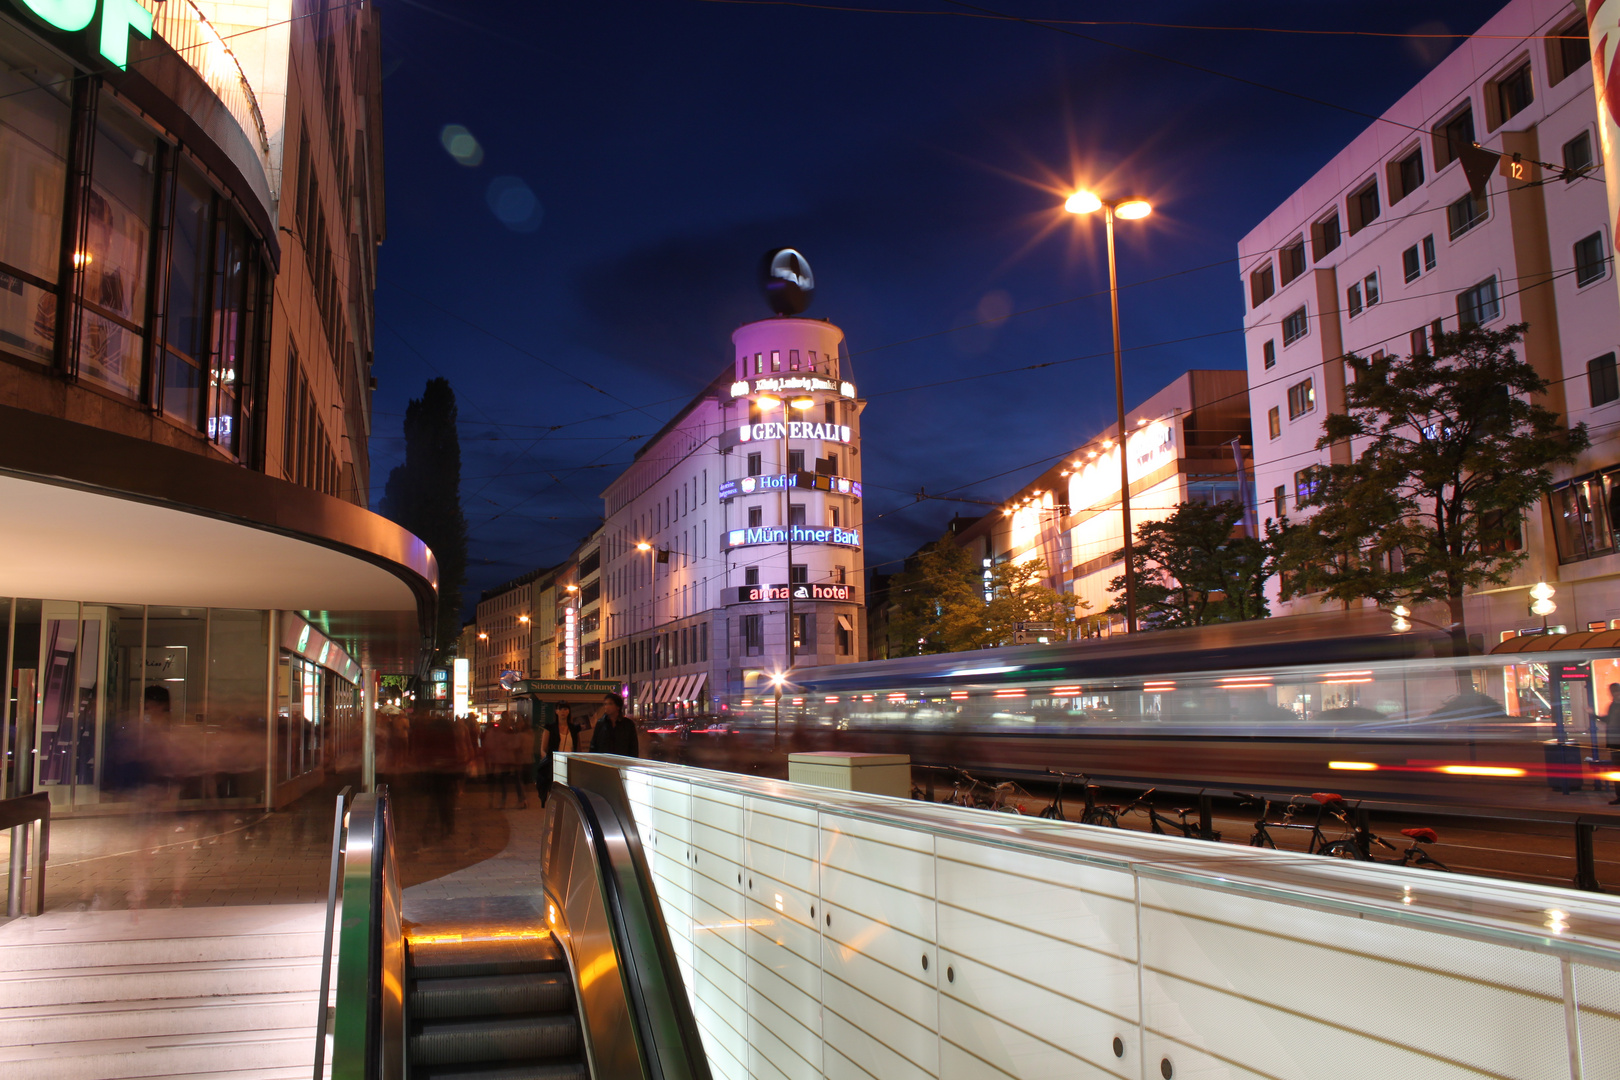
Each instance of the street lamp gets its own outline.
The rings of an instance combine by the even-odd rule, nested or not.
[[[1065,210],[1076,215],[1089,214],[1101,209],[1105,214],[1116,392],[1116,403],[1121,475],[1121,505],[1125,575],[1127,632],[1135,633],[1137,627],[1128,470],[1127,436],[1123,390],[1118,288],[1114,232],[1115,216],[1128,220],[1147,218],[1153,208],[1143,199],[1105,200],[1091,191],[1081,190],[1069,196],[1065,203]]]

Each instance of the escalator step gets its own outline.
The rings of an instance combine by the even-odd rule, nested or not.
[[[485,1067],[449,1067],[424,1069],[413,1066],[412,1073],[413,1080],[589,1080],[589,1074],[584,1063],[548,1064],[525,1064],[513,1065],[504,1063]]]
[[[436,943],[429,945],[412,944],[407,952],[413,976],[420,978],[441,978],[560,971],[566,968],[563,952],[553,937],[531,939]]]
[[[578,1022],[573,1015],[552,1016],[423,1024],[417,1034],[409,1036],[409,1058],[412,1066],[513,1062],[568,1057],[579,1053],[581,1040]]]
[[[525,974],[442,978],[419,978],[412,988],[409,1007],[411,1018],[425,1022],[458,1017],[495,1016],[525,1013],[549,1013],[572,1012],[574,1005],[573,990],[566,973]]]

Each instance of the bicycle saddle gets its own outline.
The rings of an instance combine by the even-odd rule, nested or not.
[[[1438,835],[1432,828],[1422,827],[1416,828],[1408,828],[1400,830],[1402,834],[1417,842],[1424,843],[1438,843]]]
[[[1311,798],[1321,804],[1326,805],[1332,803],[1343,801],[1342,796],[1332,793],[1316,792],[1318,793],[1312,793]]]

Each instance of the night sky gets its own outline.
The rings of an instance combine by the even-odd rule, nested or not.
[[[916,490],[994,503],[1112,420],[1112,379],[1101,229],[1060,212],[1063,197],[1077,182],[1154,202],[1152,218],[1119,224],[1127,406],[1143,400],[1188,367],[1243,367],[1236,241],[1366,125],[1366,118],[1108,45],[1103,40],[1376,115],[1455,46],[1452,40],[1397,35],[1474,31],[1495,8],[1487,2],[1072,3],[999,0],[994,10],[1022,16],[1361,33],[1349,35],[1069,24],[1068,32],[972,16],[976,8],[937,0],[856,0],[827,4],[657,0],[560,3],[397,0],[383,8],[388,232],[380,257],[372,501],[401,457],[403,407],[436,374],[450,378],[460,401],[464,505],[471,533],[467,595],[566,556],[600,519],[600,492],[647,438],[730,361],[729,332],[768,313],[754,276],[764,250],[791,244],[812,261],[818,290],[809,314],[843,327],[862,397],[867,566],[882,570],[937,535],[952,515],[985,513],[979,502],[916,501]]]

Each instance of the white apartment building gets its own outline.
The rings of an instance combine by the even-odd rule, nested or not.
[[[1512,0],[1242,239],[1239,247],[1260,518],[1293,516],[1311,467],[1349,449],[1316,450],[1326,414],[1344,407],[1345,354],[1409,353],[1427,348],[1435,329],[1456,330],[1461,322],[1497,327],[1529,323],[1522,353],[1552,385],[1543,404],[1590,430],[1594,446],[1564,475],[1555,496],[1527,519],[1522,540],[1529,557],[1509,586],[1475,595],[1467,604],[1468,629],[1493,643],[1502,633],[1542,624],[1529,615],[1527,589],[1539,580],[1556,584],[1557,619],[1574,630],[1620,618],[1620,559],[1615,550],[1616,515],[1620,515],[1620,395],[1615,362],[1620,324],[1583,9],[1568,0]],[[1504,155],[1480,200],[1473,197],[1459,153],[1474,144]],[[1318,604],[1307,598],[1273,606],[1274,614],[1315,609]]]
[[[841,378],[844,333],[830,322],[799,317],[778,317],[744,325],[733,333],[734,360],[637,453],[635,462],[606,488],[602,543],[603,676],[628,682],[639,714],[685,709],[704,711],[754,692],[767,692],[770,674],[798,667],[858,660],[865,652],[860,586],[864,576],[859,449],[861,408],[853,384]],[[795,631],[791,651],[788,642],[789,614]]]

